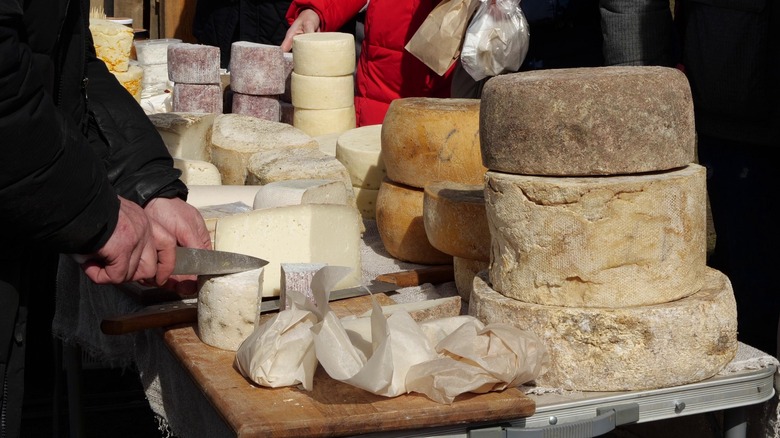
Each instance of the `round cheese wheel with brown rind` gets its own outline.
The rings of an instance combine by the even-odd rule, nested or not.
[[[387,252],[393,257],[403,261],[422,264],[447,264],[452,263],[452,256],[439,251],[431,245],[426,235],[423,219],[423,204],[424,194],[423,190],[402,185],[386,179],[382,182],[377,195],[376,206],[376,221],[380,238]]]
[[[671,387],[704,380],[716,374],[735,357],[738,345],[737,336],[736,304],[730,282],[722,272],[707,268],[702,288],[689,297],[657,305],[622,308],[594,308],[547,306],[524,302],[504,296],[491,288],[486,270],[475,276],[468,313],[485,323],[508,323],[536,334],[544,343],[551,355],[550,370],[536,379],[537,386],[582,391],[625,391]]]
[[[426,233],[431,244],[440,251],[453,256],[468,259],[480,260],[490,262],[490,234],[485,207],[484,190],[484,184],[473,185],[446,181],[439,181],[426,185],[424,192],[424,221]]]
[[[473,287],[474,278],[480,271],[487,270],[489,266],[489,262],[478,260],[470,260],[455,256],[453,259],[453,263],[454,279],[458,293],[463,300],[469,301]]]
[[[477,99],[407,98],[393,100],[384,118],[381,135],[382,154],[389,180],[423,189],[429,182],[445,180],[469,184],[481,184],[486,169],[482,164],[480,153],[479,113],[481,102]]]
[[[698,291],[702,286],[706,261],[706,169],[700,165],[692,164],[680,170],[641,175],[625,176],[560,178],[517,175],[487,171],[485,188],[486,211],[491,235],[490,277],[495,290],[509,297],[531,303],[559,306],[584,307],[623,307],[656,304],[677,300]]]
[[[613,66],[609,67],[539,70],[498,76],[490,79],[483,89],[480,113],[481,150],[484,165],[492,170],[519,174],[561,176],[613,175],[659,171],[682,167],[694,161],[695,132],[691,90],[685,75],[677,69],[664,67]]]

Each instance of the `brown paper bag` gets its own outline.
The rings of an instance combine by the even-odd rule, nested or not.
[[[405,49],[416,57],[439,75],[443,75],[459,56],[461,44],[470,19],[480,0],[444,0],[434,8],[406,46]]]

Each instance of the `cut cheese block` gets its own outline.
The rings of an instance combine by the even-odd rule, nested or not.
[[[407,312],[415,322],[424,322],[444,318],[459,316],[461,312],[461,300],[459,296],[452,296],[442,298],[389,305],[380,306],[384,315],[388,316],[398,312]],[[369,310],[360,317],[367,317],[371,315],[372,310]]]
[[[333,77],[338,76],[351,75],[355,70],[356,58],[355,39],[352,34],[336,32],[316,32],[297,35],[293,38],[292,51],[295,55],[293,59],[293,71],[300,75]]]
[[[210,161],[210,146],[212,127],[216,114],[179,113],[170,112],[148,115],[150,119],[160,134],[170,154],[175,158],[187,159],[203,161]]]
[[[318,271],[326,265],[322,263],[281,263],[280,291],[280,311],[291,307],[292,299],[288,297],[292,293],[296,293],[304,298],[312,304],[316,304],[311,287],[312,278]]]
[[[231,44],[230,72],[231,76],[230,88],[235,92],[250,95],[274,95],[283,94],[285,87],[284,60],[281,48],[277,45],[262,44],[245,41],[236,41]]]
[[[291,102],[295,108],[308,109],[332,109],[349,107],[354,104],[354,77],[350,74],[343,76],[328,77],[322,76],[307,76],[299,74],[294,71],[291,74]]]
[[[211,113],[223,113],[223,95],[221,87],[215,84],[198,84],[176,83],[173,90],[172,107],[174,112]]]
[[[376,219],[376,206],[379,189],[365,189],[357,187],[352,187],[355,198],[356,205],[361,215],[365,219]]]
[[[109,71],[120,72],[124,72],[128,70],[134,35],[132,28],[116,22],[103,19],[91,18],[89,21],[89,28],[92,35],[95,50],[97,57],[105,63]]]
[[[115,76],[122,86],[124,88],[140,103],[144,71],[139,65],[130,64],[125,72],[110,71]]]
[[[275,96],[267,96],[243,94],[236,92],[232,96],[232,113],[237,114],[242,114],[251,116],[270,121],[279,122],[281,118],[281,107],[279,99]]]
[[[198,335],[203,342],[214,347],[226,350],[236,351],[241,343],[253,332],[258,312],[259,294],[262,289],[264,273],[264,268],[233,274],[214,276],[199,276],[198,281]]]
[[[255,256],[269,261],[266,270],[262,296],[275,296],[280,294],[280,263],[321,263],[352,268],[352,272],[336,285],[336,289],[351,287],[360,284],[362,277],[360,250],[360,218],[355,208],[341,205],[325,204],[307,204],[251,211],[247,213],[220,218],[217,223],[215,249],[240,253]]]
[[[406,98],[393,100],[384,119],[381,136],[382,152],[388,178],[397,182],[419,188],[423,188],[430,182],[443,180],[459,182],[467,184],[482,184],[485,170],[480,153],[480,137],[479,122],[480,100],[473,99]]]
[[[733,359],[737,350],[737,334],[736,305],[731,285],[727,277],[720,272],[707,268],[702,289],[691,296],[675,301],[655,305],[624,308],[591,308],[547,306],[529,303],[505,297],[491,288],[485,270],[475,277],[469,313],[485,323],[509,323],[534,333],[544,342],[551,356],[550,369],[536,380],[537,386],[583,391],[623,391],[671,387],[703,380],[714,375]]]
[[[433,246],[444,253],[467,259],[481,260],[486,262],[490,261],[490,232],[487,220],[484,195],[484,184],[475,185],[463,184],[447,181],[439,181],[426,185],[424,192],[424,211],[423,215],[426,235]]]
[[[228,204],[239,202],[250,208],[252,207],[257,193],[263,186],[243,185],[193,185],[188,187],[188,194],[187,203],[197,208],[201,208],[209,206]]]
[[[251,116],[236,114],[225,114],[216,117],[214,121],[211,140],[211,162],[219,168],[222,175],[223,184],[245,184],[248,175],[247,166],[252,155],[258,152],[286,148],[309,148],[316,149],[318,145],[313,138],[301,131],[287,124],[259,119]]]
[[[453,268],[456,287],[461,298],[465,301],[469,301],[473,287],[474,278],[480,271],[487,270],[489,266],[489,262],[478,260],[471,260],[462,258],[455,256],[453,259]]]
[[[381,154],[381,135],[382,125],[370,125],[351,129],[341,134],[337,139],[335,156],[347,169],[350,175],[353,186],[362,188],[378,190],[380,185],[386,174],[385,168]]]
[[[677,300],[698,291],[702,286],[706,259],[706,172],[704,167],[692,164],[681,170],[633,176],[555,178],[505,174],[491,171],[487,172],[485,188],[486,208],[491,236],[491,254],[490,277],[494,288],[502,294],[525,302],[558,306],[589,307],[622,307],[655,304]]]
[[[386,179],[381,185],[377,195],[376,208],[376,221],[380,238],[387,252],[393,257],[403,261],[422,264],[447,264],[452,263],[452,256],[439,251],[430,244],[426,235],[423,219],[423,204],[424,194],[423,190],[399,184]]]
[[[221,176],[218,169],[214,165],[209,162],[203,161],[174,158],[174,167],[182,172],[182,174],[179,179],[187,186],[196,185],[221,185]]]
[[[685,75],[677,69],[662,67],[613,66],[592,68],[539,70],[498,76],[485,85],[481,98],[481,145],[484,165],[493,170],[520,174],[574,176],[629,174],[672,169],[684,166],[694,161],[695,130],[691,91]]]
[[[168,44],[167,62],[168,66],[169,80],[175,83],[190,84],[220,84],[220,50],[218,47],[205,45],[184,43]]]
[[[356,117],[354,105],[348,107],[333,109],[312,109],[294,108],[292,124],[308,134],[317,137],[329,134],[340,134],[356,127]]]
[[[352,201],[352,193],[346,190],[342,181],[315,179],[299,179],[272,182],[262,186],[255,196],[253,209],[271,208],[290,205],[311,204],[328,204],[351,205]]]

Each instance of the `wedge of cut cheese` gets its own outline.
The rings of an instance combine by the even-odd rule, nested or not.
[[[474,277],[481,271],[489,269],[489,262],[478,260],[471,260],[462,258],[455,256],[453,259],[453,268],[456,287],[461,298],[465,301],[469,301],[473,287]]]
[[[468,312],[485,323],[508,323],[536,334],[545,344],[551,356],[551,369],[535,380],[538,386],[583,391],[623,391],[671,387],[704,380],[714,375],[733,359],[738,348],[737,335],[736,304],[729,279],[720,272],[707,268],[702,289],[687,298],[655,305],[620,308],[594,308],[547,306],[523,302],[502,295],[491,288],[485,270],[475,278]]]
[[[354,105],[347,106],[349,107],[330,109],[314,109],[294,108],[292,123],[295,127],[312,136],[318,137],[330,134],[341,134],[351,129],[354,129],[356,125],[356,117]]]
[[[441,252],[431,245],[426,235],[423,219],[423,202],[424,194],[423,190],[399,184],[386,179],[381,185],[378,193],[376,207],[376,221],[380,238],[388,253],[399,260],[422,264],[448,264],[452,262],[452,256]]]
[[[355,197],[356,205],[361,215],[365,219],[376,219],[376,204],[379,190],[369,189],[365,189],[357,187],[353,187],[353,192]]]
[[[299,179],[272,182],[262,186],[255,196],[253,208],[258,209],[271,208],[290,205],[311,204],[328,204],[351,205],[352,194],[347,191],[342,181],[315,179]]]
[[[263,284],[262,296],[275,296],[280,294],[280,263],[321,263],[352,268],[354,270],[336,285],[336,289],[360,285],[362,274],[360,252],[360,218],[356,208],[347,206],[327,204],[307,204],[266,209],[220,218],[217,223],[215,249],[256,256],[269,261]]]
[[[515,175],[488,171],[485,188],[486,208],[491,237],[491,254],[490,277],[494,288],[506,296],[531,303],[559,306],[586,307],[628,307],[662,303],[677,300],[698,291],[702,286],[706,261],[706,172],[704,167],[693,164],[681,170],[635,176],[585,177],[556,178]]]
[[[382,180],[387,176],[381,154],[381,135],[382,125],[370,125],[351,129],[342,134],[337,138],[335,156],[347,169],[350,175],[353,186],[368,189],[378,190]]]
[[[245,205],[251,210],[257,193],[263,186],[251,185],[193,185],[188,187],[189,195],[188,193],[187,203],[197,208],[201,208],[209,206],[229,204],[239,202]]]
[[[383,122],[381,137],[382,157],[390,180],[422,189],[430,182],[443,180],[471,184],[482,184],[486,168],[482,164],[480,149],[480,138],[479,121],[480,101],[475,99],[410,98],[403,98],[392,101]]]
[[[175,158],[187,159],[203,161],[210,161],[210,149],[212,126],[217,114],[189,113],[182,113],[168,112],[149,115],[149,118],[161,136],[170,154]]]
[[[258,305],[264,277],[264,268],[239,273],[216,276],[202,276],[198,278],[198,335],[203,342],[214,347],[225,350],[236,351],[242,342],[253,332],[258,312]]]
[[[288,124],[259,119],[251,116],[235,114],[224,114],[218,116],[214,119],[211,141],[211,162],[216,165],[222,175],[223,184],[232,184],[241,185],[246,183],[248,173],[247,168],[251,156],[258,152],[287,148],[307,148],[316,149],[319,145],[313,138]]]
[[[336,32],[316,32],[297,35],[293,38],[292,51],[294,55],[293,60],[293,71],[298,74],[312,76],[324,76],[328,77],[350,75],[355,71],[356,60],[355,39],[352,34]]]
[[[306,109],[333,109],[351,107],[354,103],[354,78],[352,74],[341,76],[328,77],[322,76],[310,76],[299,74],[294,71],[291,74],[291,102],[295,108]],[[294,61],[298,58],[295,56]]]
[[[539,70],[498,76],[485,86],[481,98],[481,148],[484,165],[493,170],[519,174],[558,176],[577,176],[630,174],[673,169],[694,162],[695,130],[691,92],[686,76],[676,68],[648,66],[609,66],[611,67]]]
[[[490,261],[490,234],[486,214],[483,184],[476,185],[464,184],[446,181],[439,181],[426,185],[424,192],[424,210],[423,215],[426,235],[433,246],[444,253],[467,259]]]
[[[180,179],[186,186],[197,185],[221,185],[221,176],[218,169],[214,165],[209,162],[197,160],[192,160],[173,158],[174,163],[174,167],[182,172]]]

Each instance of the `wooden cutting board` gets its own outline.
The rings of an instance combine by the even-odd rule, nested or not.
[[[350,435],[440,426],[465,425],[483,422],[508,420],[533,415],[536,403],[515,388],[499,392],[460,395],[452,405],[439,404],[422,395],[409,394],[393,398],[378,396],[332,379],[319,367],[314,378],[313,390],[309,392],[298,387],[272,388],[257,387],[233,368],[235,353],[208,346],[199,340],[194,324],[167,329],[163,334],[165,342],[230,428],[240,437],[276,436],[281,437],[317,437]],[[332,303],[332,308],[340,316],[361,314],[370,308],[369,297],[359,297]],[[380,294],[380,303],[386,304],[390,299]]]

